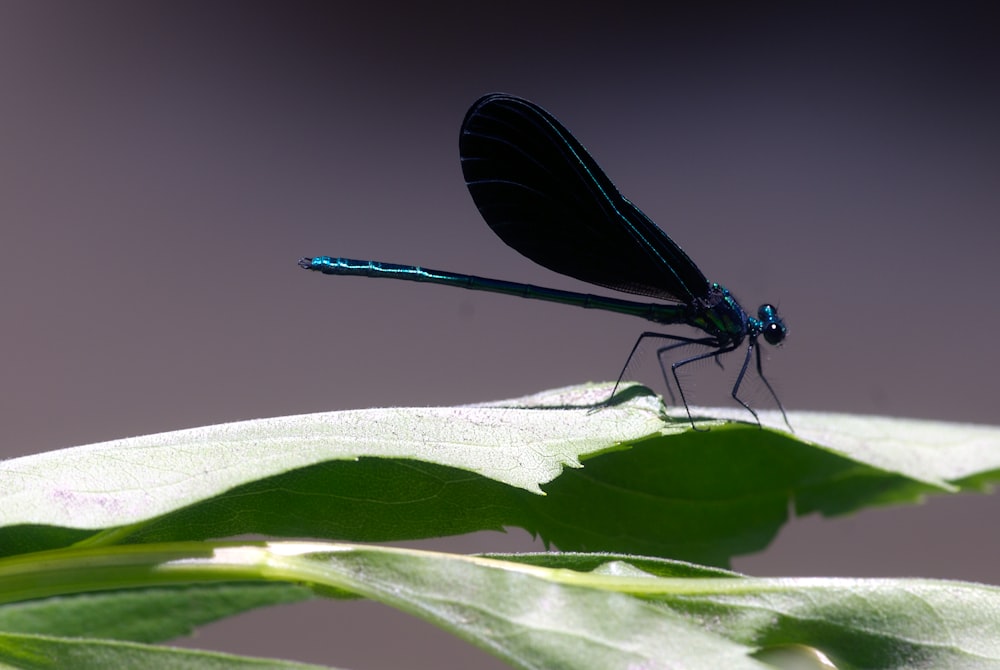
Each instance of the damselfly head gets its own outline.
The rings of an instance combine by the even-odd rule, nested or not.
[[[764,304],[759,307],[758,312],[758,318],[761,324],[761,333],[766,341],[770,344],[777,345],[781,343],[785,338],[787,334],[787,329],[783,321],[778,317],[776,308],[770,304]]]

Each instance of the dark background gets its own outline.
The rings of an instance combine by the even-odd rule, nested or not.
[[[0,3],[0,306],[4,314],[0,370],[0,454],[8,457],[108,439],[255,417],[369,406],[447,404],[505,398],[568,384],[614,378],[643,323],[624,317],[447,288],[309,274],[295,267],[299,256],[326,254],[402,262],[578,290],[589,288],[536,266],[501,243],[481,220],[463,184],[457,154],[458,127],[469,104],[487,91],[515,92],[550,109],[583,141],[620,188],[750,309],[765,300],[778,304],[791,332],[784,347],[768,350],[767,370],[788,408],[871,413],[996,424],[1000,319],[996,293],[1000,205],[1000,42],[988,11],[964,3],[800,6],[780,3],[671,5],[502,3],[7,2]],[[963,496],[832,520],[810,518],[790,524],[768,552],[738,561],[736,568],[755,574],[947,577],[1000,583],[996,498]],[[362,668],[459,666],[500,667],[480,652],[375,604],[323,602],[253,614],[205,629],[191,644]],[[689,375],[696,402],[724,404],[735,368],[703,365]],[[537,547],[517,530],[431,543],[460,552]]]

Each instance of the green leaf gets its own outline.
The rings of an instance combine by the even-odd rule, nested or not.
[[[37,572],[39,587],[61,581],[63,588],[120,589],[123,575],[148,575],[149,581],[161,584],[262,579],[295,582],[325,593],[349,593],[381,602],[431,622],[477,645],[518,668],[621,668],[758,669],[766,667],[757,657],[770,658],[775,650],[812,649],[842,668],[935,668],[1000,668],[1000,588],[976,584],[912,579],[756,579],[717,569],[665,560],[618,555],[538,554],[474,557],[386,547],[308,542],[275,542],[250,545],[193,543],[64,551]],[[25,658],[35,648],[13,639],[0,653],[0,658]],[[93,641],[78,640],[78,652],[93,643],[94,654],[107,648]],[[2,580],[12,577],[0,566]]]
[[[370,547],[322,547],[287,543],[267,549],[269,567],[357,593],[422,617],[485,648],[519,668],[763,668],[751,655],[795,644],[816,649],[842,668],[1000,668],[1000,588],[969,583],[908,579],[756,579],[673,562],[606,555],[588,571],[580,571],[581,562],[593,562],[596,557],[553,554],[509,556],[502,560]]]
[[[776,415],[761,412],[764,427],[724,420],[747,416],[726,410],[695,410],[703,432],[693,431],[681,410],[668,417],[656,397],[641,387],[625,388],[614,405],[603,407],[610,385],[567,388],[502,403],[462,407],[358,410],[256,420],[101,443],[0,462],[0,552],[8,555],[80,543],[87,545],[199,539],[252,533],[374,541],[422,538],[513,526],[525,528],[563,549],[639,553],[725,565],[733,555],[762,550],[786,521],[790,504],[798,512],[843,513],[869,505],[918,501],[924,494],[984,486],[1000,472],[1000,429],[895,419],[794,412],[788,415],[797,432],[789,435]]]
[[[76,670],[105,670],[111,668],[141,668],[145,670],[252,670],[286,668],[290,670],[320,670],[322,666],[304,664],[272,659],[257,659],[218,653],[160,647],[113,641],[86,639],[72,639],[34,635],[0,633],[0,667],[24,670],[58,670],[69,668]]]
[[[313,597],[312,591],[292,584],[248,582],[130,589],[118,592],[85,593],[9,603],[0,608],[0,631],[52,636],[100,638],[138,642],[160,642],[190,634],[198,626],[259,607],[295,602]]]

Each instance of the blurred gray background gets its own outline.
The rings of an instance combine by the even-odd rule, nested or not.
[[[620,188],[750,309],[767,300],[778,305],[791,330],[785,347],[768,350],[767,370],[787,407],[995,424],[1000,363],[997,253],[1000,210],[1000,43],[989,5],[951,3],[805,8],[792,3],[716,4],[455,3],[45,2],[6,0],[0,4],[0,307],[3,311],[0,422],[4,458],[126,436],[257,417],[368,406],[450,404],[505,398],[584,381],[614,379],[642,321],[507,297],[395,282],[323,277],[297,269],[298,257],[325,254],[407,263],[578,290],[592,289],[534,265],[500,242],[480,218],[462,182],[457,150],[458,127],[468,106],[483,93],[506,90],[549,108],[584,143]],[[963,496],[832,520],[808,518],[789,525],[769,550],[735,565],[752,574],[946,577],[1000,583],[997,497]],[[321,602],[257,613],[207,628],[186,644],[361,668],[502,667],[481,652],[376,604]],[[420,544],[463,551],[516,550],[540,546],[518,530]],[[726,402],[735,364],[723,372],[706,364],[688,374],[697,403]],[[658,374],[651,356],[641,367],[653,383]]]

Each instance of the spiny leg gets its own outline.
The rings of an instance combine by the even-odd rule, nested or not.
[[[784,421],[790,432],[794,433],[794,430],[791,426],[784,408],[779,398],[764,374],[762,369],[761,352],[761,348],[757,346],[756,355],[756,366],[759,377],[764,383],[768,390],[771,394],[783,416]]]
[[[748,404],[738,397],[738,392],[744,377],[752,354],[755,348],[756,342],[756,337],[750,337],[748,343],[747,352],[742,365],[731,392],[732,397],[736,401],[748,411],[752,414],[760,430],[762,427],[758,415]],[[760,369],[760,350],[758,346],[757,352],[758,372]]]
[[[661,357],[663,352],[679,347],[694,344],[699,344],[707,346],[718,346],[713,338],[690,338],[651,331],[647,331],[640,334],[633,346],[617,379],[610,396],[604,404],[609,404],[614,397],[634,356],[643,340],[647,338],[655,338],[672,340],[677,343],[657,350],[657,356],[668,392],[673,403],[674,397],[666,372],[666,368]]]
[[[691,363],[711,357],[716,357],[732,351],[736,348],[733,344],[728,346],[687,358],[671,365],[671,371],[687,413],[690,422],[694,431],[704,432],[708,430],[697,427],[693,420],[688,403],[677,373],[678,369]],[[697,343],[706,344],[703,341],[694,340],[690,343]],[[715,344],[715,340],[711,340],[711,344]],[[738,401],[743,405],[746,406],[742,401]],[[746,369],[746,361],[743,368]]]
[[[667,372],[667,366],[663,358],[664,353],[686,346],[696,344],[704,346],[717,347],[717,343],[714,339],[706,338],[683,338],[678,336],[662,335],[667,339],[678,340],[676,343],[657,349],[657,357],[661,370],[666,388],[672,404],[677,404]],[[718,362],[718,356],[716,356],[716,362]]]

